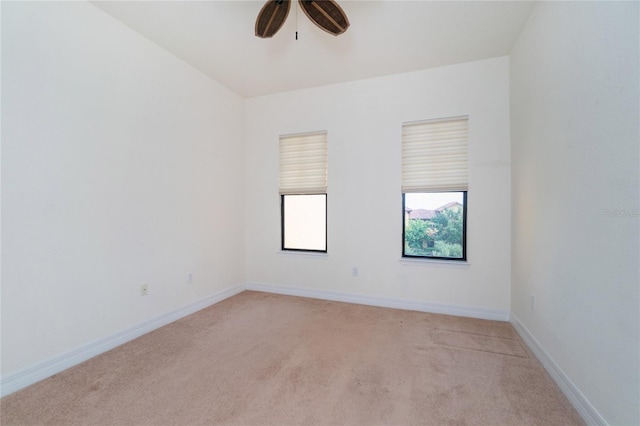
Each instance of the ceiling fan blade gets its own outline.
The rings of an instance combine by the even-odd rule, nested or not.
[[[290,0],[268,0],[259,13],[256,21],[255,30],[255,36],[263,38],[270,38],[282,27],[288,15],[290,8]]]
[[[319,27],[329,33],[336,36],[345,32],[348,28],[350,24],[346,15],[340,6],[333,0],[299,0],[299,3],[307,17]]]

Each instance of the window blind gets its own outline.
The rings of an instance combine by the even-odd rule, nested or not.
[[[318,132],[298,135],[280,136],[279,154],[280,158],[279,190],[281,195],[304,194],[323,194],[327,192],[327,132]]]
[[[467,150],[468,128],[468,117],[457,117],[455,118],[433,120],[404,124],[402,132],[402,192],[468,191],[468,154]]]

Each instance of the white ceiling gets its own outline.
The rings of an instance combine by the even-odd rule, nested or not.
[[[336,37],[324,32],[309,21],[297,4],[293,2],[287,21],[272,39],[261,39],[254,36],[255,19],[265,1],[94,1],[93,4],[175,55],[244,97],[251,97],[303,88],[374,77],[500,56],[507,55],[532,10],[533,1],[399,1],[337,0],[352,24],[346,33]],[[294,37],[297,28],[298,40]]]

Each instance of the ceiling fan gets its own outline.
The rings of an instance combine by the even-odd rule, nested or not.
[[[333,0],[297,0],[305,14],[312,22],[325,31],[335,36],[339,35],[345,32],[350,24],[346,15],[339,5]],[[255,36],[262,38],[269,38],[276,34],[284,23],[289,13],[291,0],[268,0],[259,13],[256,21],[255,30]]]

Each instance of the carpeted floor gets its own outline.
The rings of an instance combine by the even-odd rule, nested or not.
[[[190,425],[207,424],[262,425],[404,425],[419,424],[442,425],[560,425],[583,424],[581,419],[508,323],[464,318],[252,292],[245,292],[148,334],[1,400],[1,425]]]

